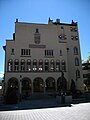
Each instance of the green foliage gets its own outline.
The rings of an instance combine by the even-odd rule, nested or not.
[[[88,52],[89,56],[87,58],[87,62],[90,62],[90,52]]]
[[[2,81],[0,79],[0,87],[2,85]]]

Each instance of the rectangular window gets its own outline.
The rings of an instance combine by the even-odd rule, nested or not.
[[[45,50],[45,56],[49,56],[52,57],[53,55],[53,50]]]
[[[23,49],[21,49],[21,57],[23,54]]]
[[[30,49],[21,49],[21,56],[30,56]]]
[[[75,40],[78,40],[78,36],[75,36]]]
[[[12,55],[14,55],[14,49],[12,47],[11,54]]]
[[[60,56],[64,55],[62,54],[62,50],[60,50]]]
[[[74,36],[71,36],[71,39],[74,40]]]
[[[28,55],[28,49],[26,49],[26,55]]]
[[[74,40],[78,40],[78,36],[71,36],[71,39]]]
[[[70,27],[71,32],[77,32],[77,28],[73,27]]]

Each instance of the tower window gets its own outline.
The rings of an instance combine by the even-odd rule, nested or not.
[[[74,55],[78,55],[78,48],[76,47],[74,47]]]
[[[80,78],[80,72],[77,68],[76,73],[76,78]]]
[[[79,66],[79,60],[76,56],[75,61],[75,66]]]

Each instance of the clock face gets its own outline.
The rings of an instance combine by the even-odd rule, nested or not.
[[[61,39],[62,39],[62,35],[59,35],[58,38]]]
[[[62,40],[68,39],[66,37],[66,36],[67,35],[62,34],[57,37]]]

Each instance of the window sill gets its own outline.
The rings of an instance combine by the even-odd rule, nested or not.
[[[31,55],[22,55],[19,57],[31,57]]]

